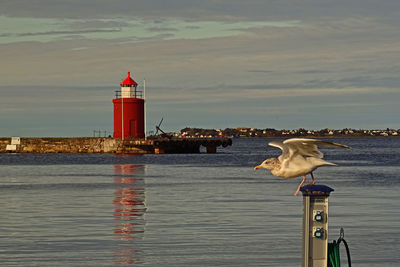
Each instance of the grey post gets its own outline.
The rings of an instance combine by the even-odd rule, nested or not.
[[[333,189],[324,185],[309,185],[301,187],[301,191],[303,194],[303,228],[302,267],[328,267],[328,197]]]

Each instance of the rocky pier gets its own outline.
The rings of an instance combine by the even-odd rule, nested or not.
[[[185,153],[200,153],[200,146],[205,147],[207,153],[216,153],[218,146],[226,147],[232,145],[232,140],[228,138],[175,138],[171,139],[167,138],[146,139],[120,139],[96,137],[74,137],[68,138],[46,137],[2,137],[0,140],[0,153],[110,153],[143,154]]]

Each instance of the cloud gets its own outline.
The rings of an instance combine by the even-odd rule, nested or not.
[[[266,27],[299,27],[300,21],[251,21],[231,22],[209,21],[190,21],[180,20],[173,18],[168,18],[161,20],[145,19],[141,19],[134,17],[125,17],[111,20],[105,19],[64,19],[42,18],[13,18],[0,16],[0,22],[3,28],[8,31],[0,36],[0,43],[8,43],[34,41],[41,42],[51,42],[58,41],[60,38],[64,40],[69,39],[83,38],[95,40],[111,40],[118,41],[124,39],[133,42],[150,40],[189,39],[199,39],[221,37],[234,36],[252,29],[258,29]],[[14,27],[19,24],[22,27]],[[164,32],[168,34],[158,34]]]
[[[342,83],[351,86],[360,86],[360,85],[368,87],[380,87],[391,88],[395,90],[399,90],[400,92],[400,77],[396,76],[373,77],[371,77],[373,76],[358,76],[354,77],[350,77],[338,80]]]
[[[330,72],[326,70],[314,69],[311,69],[307,70],[300,70],[295,73],[304,74],[317,74],[328,73]]]
[[[8,16],[54,18],[89,18],[129,16],[155,18],[170,17],[192,20],[255,20],[265,19],[267,17],[271,19],[279,18],[284,20],[291,19],[302,19],[320,17],[324,14],[329,14],[333,17],[340,18],[355,16],[369,16],[373,15],[385,18],[396,16],[400,7],[400,3],[396,0],[386,0],[378,4],[374,1],[356,0],[328,0],[322,5],[319,0],[304,1],[301,5],[295,4],[293,0],[265,1],[251,0],[245,1],[235,0],[225,1],[205,0],[196,2],[195,6],[192,1],[182,0],[149,0],[145,1],[133,0],[115,0],[111,2],[107,0],[61,0],[57,1],[47,0],[16,0],[2,2],[2,13]]]
[[[97,19],[83,19],[81,20],[70,20],[72,21],[67,20],[67,22],[65,26],[66,27],[73,29],[91,29],[118,28],[127,27],[131,26],[130,22],[118,19],[106,19],[108,20],[102,19],[103,20]],[[63,25],[65,21],[61,21],[59,22]]]
[[[312,89],[300,86],[285,85],[281,85],[275,88],[271,85],[260,85],[226,86],[221,86],[205,88],[183,89],[178,90],[175,88],[152,88],[153,91],[148,93],[149,97],[153,101],[162,102],[172,104],[183,104],[216,103],[229,103],[252,100],[274,100],[281,103],[291,99],[297,99],[301,102],[305,102],[311,98],[324,98],[328,99],[334,97],[340,99],[340,98],[347,99],[351,97],[357,96],[361,99],[367,97],[372,97],[384,94],[396,96],[399,93],[397,89],[389,88],[365,87],[367,88],[358,87],[336,88],[314,88]],[[177,94],[169,94],[174,89]]]
[[[97,33],[106,33],[119,32],[122,30],[120,29],[114,29],[116,30],[108,29],[110,30],[104,29],[98,29],[94,30],[81,30],[61,31],[57,31],[39,32],[35,32],[23,33],[15,34],[15,36],[20,37],[36,36],[49,35],[65,35],[78,34]],[[12,36],[12,34],[9,34],[9,36]]]
[[[254,69],[252,70],[248,70],[248,72],[253,73],[273,73],[273,71],[269,70],[258,70]]]
[[[150,27],[146,29],[147,31],[152,32],[177,32],[178,30],[179,29],[168,27]]]

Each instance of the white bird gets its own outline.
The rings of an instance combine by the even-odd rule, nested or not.
[[[297,138],[294,138],[283,141],[273,141],[268,144],[271,146],[277,147],[282,150],[282,154],[277,158],[269,158],[253,169],[256,170],[262,168],[269,169],[274,176],[286,178],[293,178],[303,176],[303,179],[294,195],[296,196],[305,182],[307,173],[311,175],[312,181],[313,182],[307,185],[315,185],[315,180],[312,172],[317,168],[321,166],[336,166],[338,165],[322,160],[324,154],[318,150],[318,146],[327,146],[334,147],[351,148],[348,146],[336,143],[314,139]]]

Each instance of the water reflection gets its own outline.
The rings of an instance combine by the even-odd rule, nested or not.
[[[119,187],[114,193],[114,204],[115,208],[113,216],[116,221],[114,232],[116,238],[120,240],[119,248],[114,251],[114,264],[133,264],[142,263],[141,252],[140,250],[135,249],[135,241],[143,237],[145,223],[144,220],[144,214],[146,210],[145,204],[144,179],[145,165],[136,165],[128,164],[126,165],[114,165],[115,176],[114,181]]]

